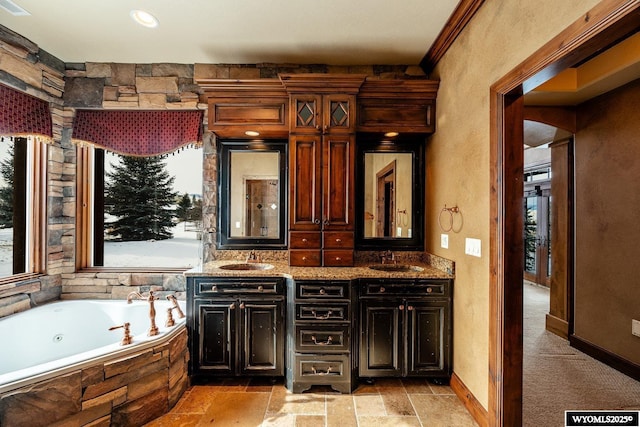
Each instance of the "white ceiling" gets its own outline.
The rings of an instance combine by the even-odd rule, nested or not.
[[[14,16],[0,7],[0,24],[22,35],[64,62],[178,63],[227,63],[231,64],[282,63],[349,65],[374,64],[418,64],[428,50],[458,4],[457,0],[202,0],[11,0],[29,12],[30,16]],[[135,23],[129,16],[131,9],[143,9],[158,18],[160,25],[154,29],[145,28]]]

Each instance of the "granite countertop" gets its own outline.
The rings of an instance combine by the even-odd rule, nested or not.
[[[254,270],[227,270],[219,267],[230,264],[238,264],[244,262],[229,260],[220,260],[206,263],[205,265],[191,269],[185,272],[186,276],[234,277],[284,277],[296,280],[313,279],[320,279],[349,280],[361,278],[397,278],[430,279],[453,279],[454,275],[428,264],[412,262],[411,266],[421,267],[422,271],[395,271],[391,272],[375,270],[368,267],[374,263],[358,264],[352,267],[293,267],[282,261],[262,263],[272,265],[274,268]]]

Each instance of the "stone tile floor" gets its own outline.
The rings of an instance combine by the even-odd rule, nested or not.
[[[361,384],[350,396],[337,393],[327,387],[314,387],[309,391],[299,394],[291,394],[281,382],[272,383],[264,379],[228,379],[190,387],[169,413],[147,424],[146,427],[211,426],[267,427],[278,426],[313,427],[366,427],[370,426],[381,427],[390,426],[397,427],[412,426],[464,427],[478,426],[449,386],[436,385],[422,379],[378,379],[372,384]]]

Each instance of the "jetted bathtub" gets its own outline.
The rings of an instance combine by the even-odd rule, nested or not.
[[[2,341],[0,356],[0,394],[21,387],[111,359],[120,359],[157,345],[164,340],[169,340],[184,329],[185,319],[179,317],[175,309],[172,313],[176,326],[166,327],[167,309],[173,305],[163,298],[154,302],[156,313],[156,324],[160,332],[153,337],[146,336],[150,326],[150,307],[147,301],[136,300],[129,304],[122,300],[76,300],[60,301],[44,305],[0,319],[0,337]],[[109,330],[113,326],[122,325],[129,321],[132,343],[124,346],[120,344],[124,335],[124,328]],[[180,300],[180,307],[185,313],[185,302]]]

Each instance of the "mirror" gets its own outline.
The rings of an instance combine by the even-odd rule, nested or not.
[[[286,143],[282,141],[220,141],[219,152],[219,192],[220,196],[218,249],[267,248],[285,248],[286,188]]]
[[[358,154],[357,185],[358,193],[357,210],[356,245],[357,249],[381,250],[385,249],[412,250],[423,250],[424,245],[423,238],[424,173],[423,158],[423,150],[424,140],[419,137],[407,138],[392,141],[368,136],[360,135],[357,144]]]

